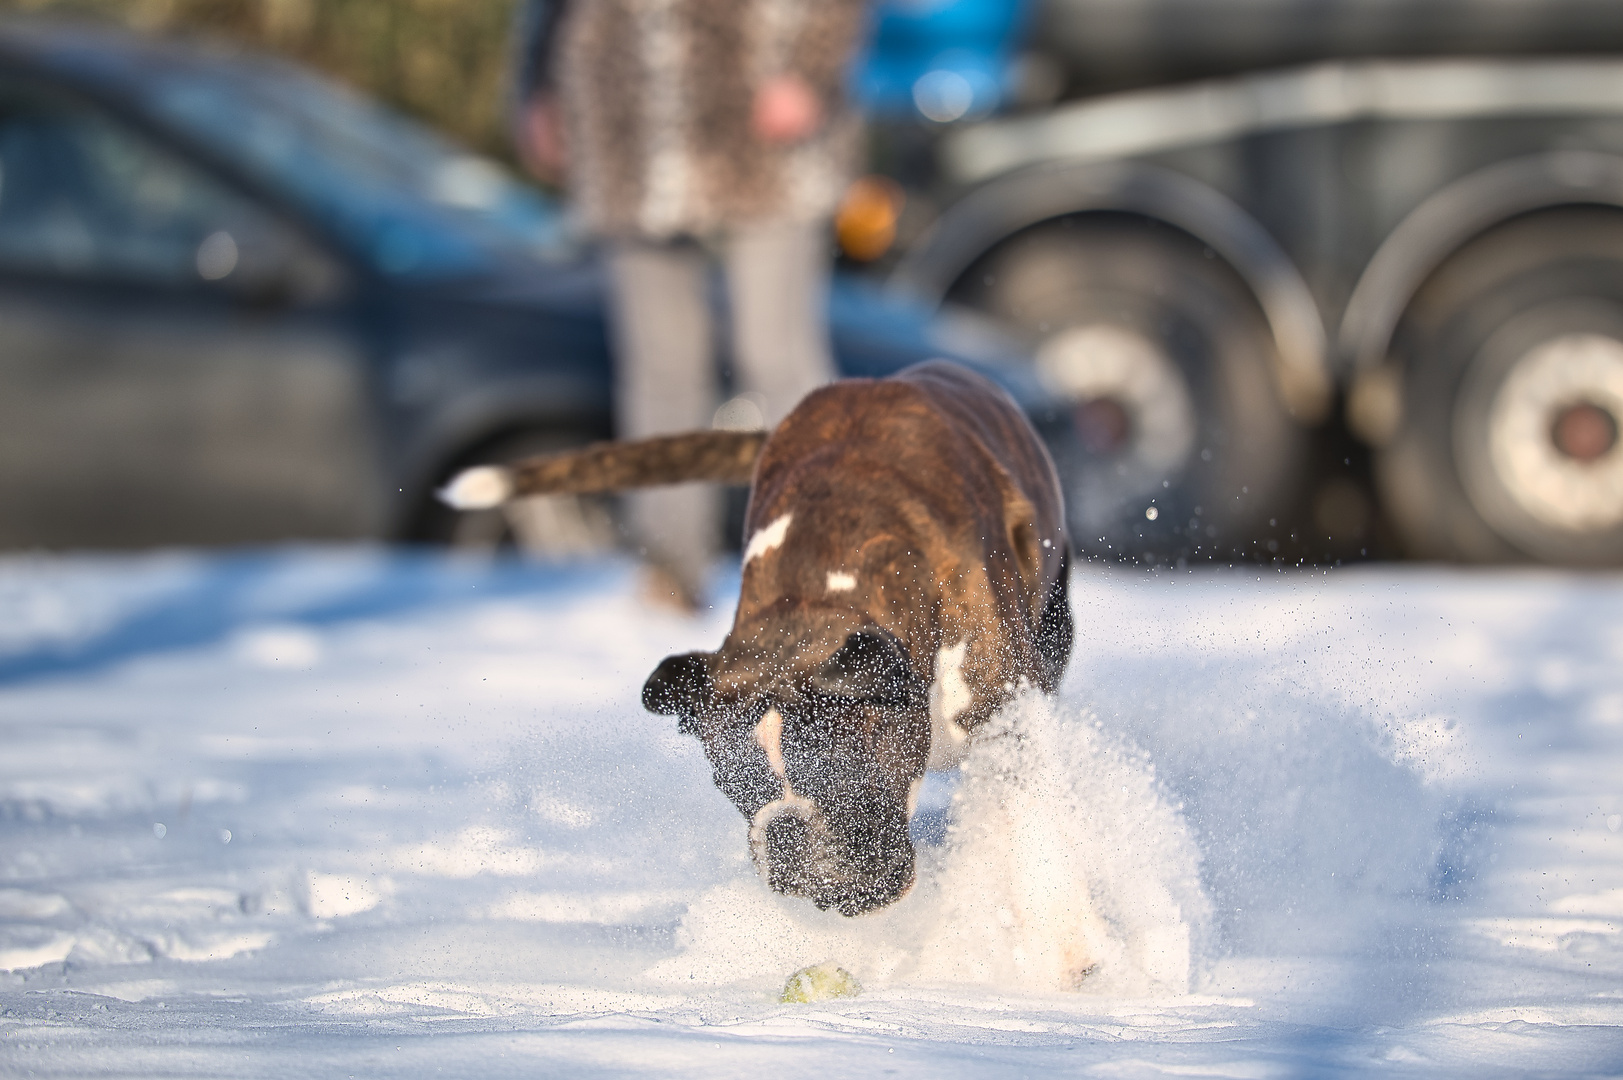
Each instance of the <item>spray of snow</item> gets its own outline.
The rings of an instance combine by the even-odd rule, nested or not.
[[[1393,762],[1409,769],[1429,785],[1448,785],[1469,774],[1475,765],[1461,729],[1452,717],[1429,715],[1416,717],[1389,717],[1372,722],[1378,742]]]
[[[311,870],[307,876],[307,911],[312,918],[327,919],[349,916],[370,910],[382,902],[386,890],[362,875],[326,874]]]
[[[918,882],[907,896],[883,911],[853,919],[816,911],[807,901],[776,896],[752,878],[714,886],[691,905],[679,932],[681,951],[650,970],[653,980],[693,985],[778,980],[800,966],[832,959],[853,971],[865,985],[971,983],[1039,993],[1074,990],[1112,994],[1186,993],[1211,912],[1199,882],[1199,857],[1177,810],[1160,797],[1150,763],[1110,738],[1094,720],[1033,691],[1020,695],[980,733],[962,767],[944,844],[919,846]]]

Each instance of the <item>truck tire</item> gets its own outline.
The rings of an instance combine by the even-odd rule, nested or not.
[[[1394,436],[1376,455],[1376,477],[1383,505],[1411,555],[1482,563],[1532,561],[1571,566],[1623,565],[1623,335],[1623,213],[1597,208],[1572,208],[1521,217],[1476,238],[1447,260],[1419,290],[1395,332],[1391,356],[1402,376],[1401,415]]]
[[[1236,273],[1197,240],[1176,229],[1127,214],[1086,214],[1047,223],[1012,237],[980,259],[956,284],[947,298],[994,315],[1031,333],[1039,378],[1071,404],[1072,431],[1051,448],[1065,484],[1073,545],[1085,555],[1153,563],[1193,558],[1269,558],[1281,551],[1277,536],[1299,495],[1309,453],[1307,433],[1289,418],[1270,376],[1274,342],[1256,300]]]
[[[467,551],[514,551],[546,558],[561,558],[605,553],[615,547],[619,536],[609,496],[541,496],[517,499],[497,509],[462,512],[451,510],[430,494],[431,503],[423,510],[412,539]],[[530,456],[565,449],[592,441],[588,434],[570,429],[537,428],[520,430],[492,439],[446,465],[435,485],[436,490],[463,469],[486,464],[506,464]]]

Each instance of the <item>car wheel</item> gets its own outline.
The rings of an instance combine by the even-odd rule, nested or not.
[[[513,500],[496,509],[456,512],[433,498],[416,539],[471,551],[514,550],[543,557],[560,558],[604,553],[617,546],[618,532],[609,496],[533,496]],[[591,441],[585,434],[551,429],[524,430],[495,439],[462,456],[444,470],[435,485],[436,490],[462,470],[479,465],[504,464],[535,455],[554,452]]]
[[[1395,333],[1391,359],[1402,375],[1401,413],[1393,436],[1377,455],[1376,468],[1382,499],[1408,550],[1416,556],[1486,562],[1531,560],[1562,565],[1616,565],[1623,562],[1623,335],[1623,214],[1588,208],[1533,215],[1497,228],[1458,251],[1419,291]]]
[[[1309,452],[1306,432],[1288,416],[1270,376],[1274,342],[1259,307],[1243,281],[1209,249],[1180,231],[1127,215],[1085,215],[1038,227],[1006,241],[971,268],[948,297],[1024,328],[1032,335],[1038,374],[1047,387],[1070,403],[1071,431],[1051,446],[1066,486],[1073,543],[1083,554],[1155,562],[1186,557],[1267,557],[1280,549],[1271,537],[1297,497]]]

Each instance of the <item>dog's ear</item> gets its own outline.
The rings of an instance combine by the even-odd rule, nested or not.
[[[692,732],[711,695],[710,663],[715,653],[694,652],[666,657],[645,682],[642,693],[642,702],[646,710],[659,715],[673,715],[679,718],[682,730]]]
[[[1014,555],[1018,572],[1029,584],[1040,580],[1044,557],[1037,531],[1035,508],[1027,498],[1011,488],[1005,495],[1005,520],[1008,531],[1010,547]]]
[[[866,629],[850,634],[841,646],[822,666],[812,678],[811,685],[817,691],[834,696],[867,700],[889,705],[906,705],[915,695],[915,683],[906,649],[894,635],[879,629]]]

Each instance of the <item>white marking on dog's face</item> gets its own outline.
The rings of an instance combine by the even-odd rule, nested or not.
[[[935,679],[931,689],[931,710],[933,715],[938,713],[945,720],[950,721],[972,703],[972,694],[962,674],[962,667],[967,651],[967,642],[960,642],[955,645],[942,647],[938,652],[935,668]]]
[[[747,544],[743,561],[745,565],[754,559],[765,555],[778,548],[784,543],[793,514],[787,513],[782,515],[769,524],[756,531]]]
[[[855,589],[857,583],[854,575],[839,571],[830,571],[827,575],[827,591],[831,593],[851,591]]]
[[[957,763],[965,754],[968,732],[953,719],[972,704],[973,695],[962,673],[962,667],[967,651],[967,641],[942,647],[936,656],[935,677],[930,687],[929,700],[932,729],[928,768],[945,768]]]
[[[788,786],[784,761],[781,746],[783,727],[783,718],[776,707],[771,707],[763,716],[754,729],[755,741],[760,745],[767,755],[771,771],[777,776],[785,781],[785,791],[786,797],[792,794]]]

